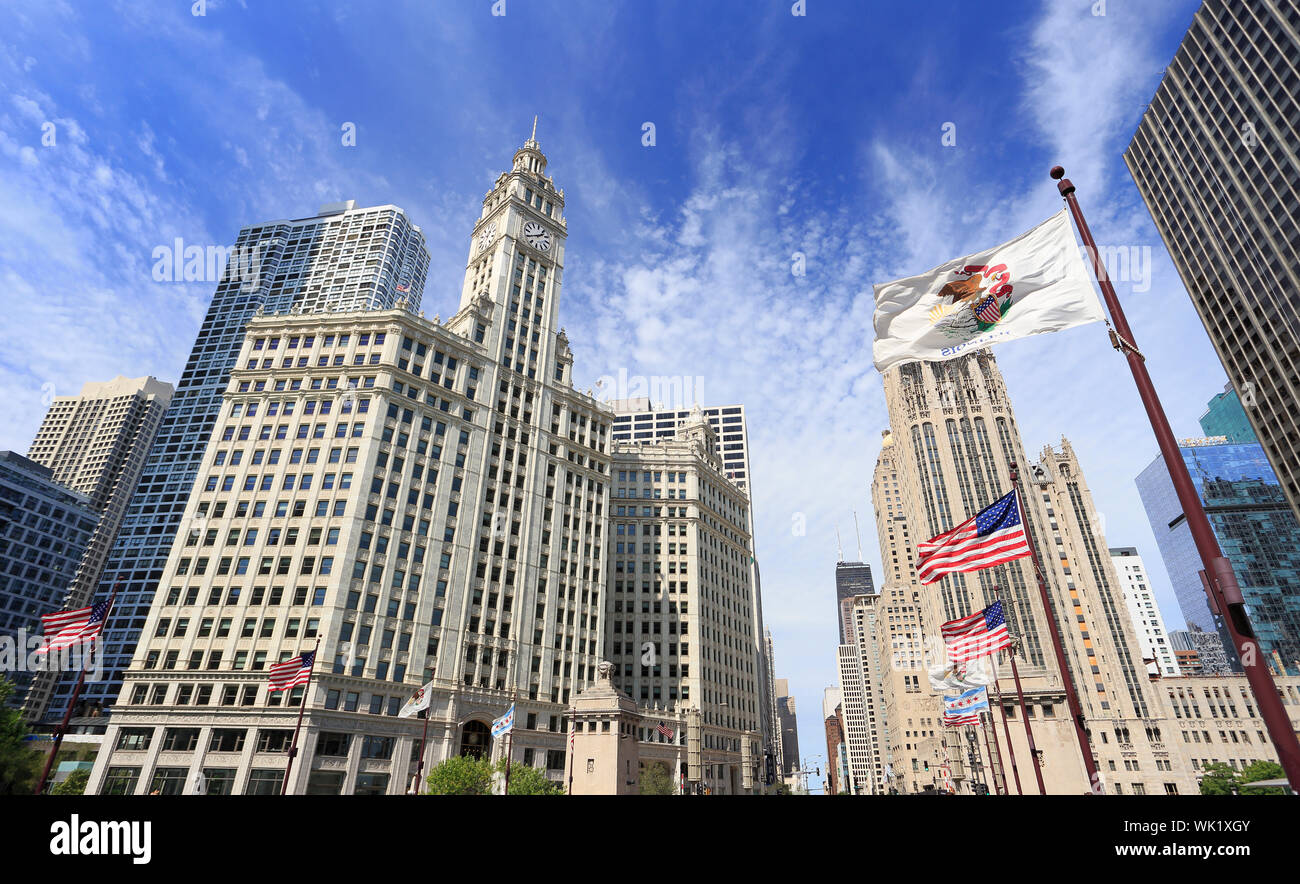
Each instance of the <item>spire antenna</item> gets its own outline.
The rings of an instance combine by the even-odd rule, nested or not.
[[[535,115],[533,125],[532,134],[529,141],[536,141],[536,132],[538,119],[538,115]]]
[[[842,549],[842,544],[839,533],[838,526],[836,526],[835,533],[836,533],[838,556],[837,562],[843,562],[844,560]]]
[[[853,511],[855,527],[855,534],[857,539],[858,555],[858,561],[860,562],[864,561],[862,551],[861,544],[860,531],[858,525],[858,520],[856,510]]]

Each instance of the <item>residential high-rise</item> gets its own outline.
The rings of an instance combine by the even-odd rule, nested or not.
[[[1300,289],[1300,163],[1295,146],[1300,140],[1300,90],[1295,88],[1295,59],[1300,56],[1300,10],[1294,0],[1204,0],[1125,151],[1125,161],[1229,377],[1247,407],[1250,421],[1296,517],[1300,520],[1300,305],[1292,294]]]
[[[776,782],[776,773],[780,766],[780,760],[784,755],[781,741],[782,733],[780,728],[773,725],[769,727],[770,735],[765,740],[765,774],[770,761],[770,767],[772,783]],[[768,708],[767,721],[774,723],[779,721],[775,680],[771,678],[766,678],[766,704]],[[764,640],[765,673],[775,673],[775,666],[774,642],[770,630],[764,630]]]
[[[1275,674],[1300,674],[1300,525],[1292,512],[1263,449],[1256,443],[1231,444],[1222,437],[1183,440],[1179,448],[1219,543],[1237,576],[1259,644]],[[1135,480],[1186,623],[1224,638],[1224,630],[1211,613],[1199,575],[1201,564],[1162,456],[1158,456]],[[1231,667],[1240,668],[1230,641],[1223,641]]]
[[[28,645],[18,641],[25,633],[28,638],[43,634],[40,616],[60,610],[100,518],[89,497],[69,489],[55,481],[51,470],[12,451],[0,451],[0,635],[12,641],[13,671],[3,674],[14,681],[16,689],[7,700],[8,706],[22,707],[32,680],[32,672],[27,666]]]
[[[787,679],[775,679],[778,698],[778,720],[781,736],[782,754],[779,767],[782,777],[799,776],[798,772],[801,768],[798,739],[796,705],[795,698],[789,693],[789,684]]]
[[[613,684],[640,705],[670,711],[699,709],[705,786],[726,792],[751,788],[754,770],[744,765],[744,758],[763,759],[762,721],[767,717],[767,694],[758,676],[765,654],[755,640],[749,500],[746,493],[728,480],[710,421],[697,409],[675,428],[672,438],[613,442],[612,455],[604,645],[614,666]]]
[[[608,400],[607,404],[614,412],[612,438],[614,442],[648,442],[674,439],[679,428],[695,414],[694,407],[686,407],[686,401],[691,398],[692,385],[685,379],[672,379],[657,385],[651,379],[650,392],[663,388],[663,393],[671,400],[678,400],[679,408],[671,408],[644,397]],[[714,434],[717,458],[721,461],[725,478],[749,496],[748,532],[752,540],[756,533],[746,415],[744,405],[705,407],[696,404]],[[770,700],[761,711],[759,726],[763,736],[765,750],[779,757],[775,696],[772,681],[774,677],[767,654],[763,652],[766,632],[763,619],[761,574],[755,549],[751,549],[751,580],[754,588],[750,618],[755,632],[753,645],[760,650],[756,664],[761,693]],[[692,389],[697,395],[700,389],[697,383]],[[672,386],[676,382],[681,389]]]
[[[122,689],[122,674],[130,663],[188,503],[233,370],[244,342],[246,323],[259,312],[326,312],[391,308],[401,300],[413,311],[419,307],[429,260],[422,233],[397,206],[358,208],[350,201],[323,207],[316,216],[251,225],[241,230],[206,313],[171,402],[159,428],[101,574],[97,594],[105,595],[121,582],[116,607],[104,636],[107,679],[86,686],[81,698],[89,708],[110,707]],[[261,369],[303,370],[312,356],[282,349],[251,354]],[[64,676],[46,710],[46,721],[61,719],[75,679]],[[82,722],[74,717],[74,729],[102,729],[104,719]]]
[[[1257,443],[1258,439],[1250,425],[1248,417],[1239,397],[1229,384],[1207,404],[1207,411],[1198,420],[1205,436],[1210,437],[1223,436],[1229,443]]]
[[[1180,671],[1166,632],[1164,622],[1141,557],[1133,546],[1109,549],[1110,555],[1139,645],[1150,676],[1176,677]]]
[[[253,793],[277,790],[303,689],[286,696],[268,692],[266,667],[321,644],[292,782],[292,793],[405,793],[422,756],[431,765],[458,754],[501,756],[503,741],[490,737],[490,721],[516,702],[513,757],[559,780],[566,764],[566,719],[576,693],[596,679],[602,641],[611,475],[609,411],[572,388],[572,353],[557,318],[566,232],[563,194],[545,174],[546,158],[531,138],[487,194],[471,235],[460,309],[445,323],[416,316],[401,302],[392,308],[319,313],[271,312],[251,319],[184,513],[184,529],[172,548],[88,792],[174,792],[201,770],[211,791]],[[696,696],[714,719],[741,719],[739,696],[724,708],[716,674],[700,672]],[[710,577],[738,567],[715,543],[721,524],[688,550]],[[421,720],[395,717],[406,696],[430,683],[429,741],[421,756]],[[735,491],[713,485],[698,492],[745,524]],[[712,599],[703,599],[689,613],[718,616]],[[725,637],[749,634],[747,622]]]
[[[856,595],[873,595],[875,591],[870,565],[862,562],[849,562],[841,561],[836,564],[835,582],[840,644],[846,643],[851,626],[845,601],[851,601]]]
[[[55,481],[88,497],[90,506],[101,515],[62,605],[68,609],[90,606],[107,555],[173,394],[172,386],[150,377],[131,379],[119,376],[109,382],[84,384],[79,395],[55,397],[29,451],[29,459],[50,469]],[[58,675],[53,672],[36,677],[26,699],[24,714],[30,721],[40,721]]]

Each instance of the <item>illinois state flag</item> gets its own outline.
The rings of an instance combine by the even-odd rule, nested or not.
[[[875,367],[880,373],[897,364],[914,360],[940,361],[955,358],[993,344],[1103,320],[1104,315],[1073,233],[1066,209],[1031,230],[1000,246],[955,260],[920,275],[875,286],[874,340],[873,353]]]

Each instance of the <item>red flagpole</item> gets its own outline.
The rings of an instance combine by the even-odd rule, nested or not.
[[[1246,610],[1243,596],[1230,562],[1223,555],[1190,476],[1133,335],[1076,198],[1074,186],[1060,166],[1053,167],[1050,173],[1067,205],[1086,248],[1115,328],[1111,333],[1112,345],[1124,354],[1129,365],[1204,568],[1202,575],[1212,611],[1221,615],[1240,658],[1245,674],[1292,790],[1300,793],[1300,746],[1274,682],[1266,666]]]
[[[1002,700],[996,666],[996,654],[989,657],[993,663],[994,669],[993,684],[1000,715],[1003,725],[1015,784],[1019,795],[1024,794],[1020,779],[1008,722]],[[996,739],[996,728],[994,728],[994,734]]]
[[[1040,795],[1046,795],[1045,786],[1037,751],[1029,719],[1028,706],[1024,698],[1015,658],[1014,649],[1008,648],[1008,654],[1010,659],[1014,681],[1023,719],[1028,745],[1031,755],[1031,761]]]
[[[1050,601],[1043,571],[1038,556],[1032,521],[1024,503],[1024,496],[1021,492],[1017,464],[1013,461],[1010,466],[1010,478],[1017,497],[1017,503],[1031,553],[1031,559],[1057,664],[1061,677],[1089,785],[1089,794],[1094,794],[1100,785],[1100,779],[1085,727],[1082,708],[1066,658],[1060,629]],[[1015,670],[1014,655],[1012,655],[1013,674]]]
[[[320,641],[318,636],[313,656],[312,665],[309,670],[308,680],[305,684],[297,721],[291,745],[288,751],[288,759],[284,778],[282,784],[281,796],[287,795],[293,763],[298,751],[298,740],[304,713],[309,697],[309,693],[315,665],[318,656]]]
[[[80,673],[60,724],[53,735],[53,743],[35,790],[36,795],[43,794],[49,774],[68,728],[71,716],[85,683],[87,661],[84,654]],[[105,631],[113,608],[116,594],[120,585],[120,579],[112,589],[99,634],[96,638],[103,639],[102,645],[106,645]],[[93,642],[89,644],[93,647]]]
[[[1000,747],[997,743],[996,727],[990,727],[992,719],[991,706],[982,720],[982,729],[985,741],[986,753],[989,759],[991,769],[994,758],[994,752],[996,748],[997,770],[991,771],[995,789],[995,794],[1009,794],[1006,781],[1004,765],[1001,754]],[[990,730],[992,734],[992,744],[990,744]]]

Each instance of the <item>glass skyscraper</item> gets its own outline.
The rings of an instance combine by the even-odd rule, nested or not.
[[[403,300],[411,311],[419,310],[429,258],[422,231],[395,205],[356,209],[354,201],[325,205],[316,216],[246,226],[241,230],[209,306],[102,573],[96,598],[105,598],[116,584],[120,590],[104,636],[105,679],[86,683],[73,718],[74,729],[102,731],[107,720],[99,715],[115,702],[178,529],[250,318],[259,313],[320,312],[390,308]],[[76,679],[74,672],[61,679],[45,712],[46,723],[61,720]]]
[[[1207,437],[1221,436],[1233,443],[1254,443],[1259,441],[1250,425],[1244,408],[1238,395],[1229,383],[1224,391],[1213,398],[1207,405],[1207,411],[1199,420],[1202,430]]]
[[[1300,674],[1300,526],[1260,445],[1226,443],[1220,437],[1183,445],[1180,449],[1222,550],[1233,566],[1261,647],[1275,671]],[[1224,633],[1209,610],[1199,574],[1201,564],[1162,457],[1158,457],[1138,477],[1137,486],[1186,622],[1207,631]],[[1229,659],[1236,661],[1229,645]]]

